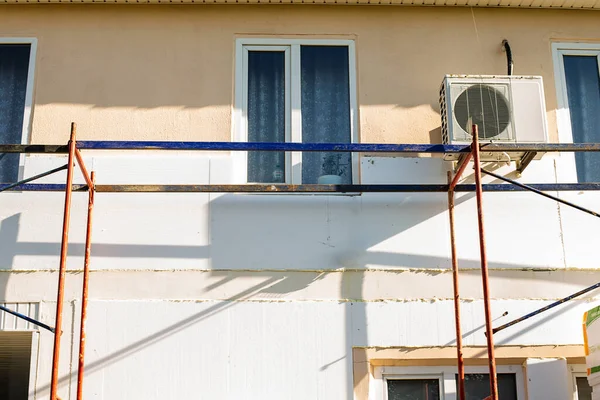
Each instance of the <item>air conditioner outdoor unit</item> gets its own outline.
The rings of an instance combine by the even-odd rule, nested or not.
[[[478,125],[479,143],[547,143],[546,116],[542,78],[535,76],[486,76],[446,75],[440,90],[440,99],[442,140],[444,144],[472,144],[470,123]],[[519,160],[525,152],[496,153],[481,151],[481,157],[483,161],[511,161]],[[443,157],[447,160],[458,160],[458,154],[448,154]],[[542,158],[540,152],[535,158]]]

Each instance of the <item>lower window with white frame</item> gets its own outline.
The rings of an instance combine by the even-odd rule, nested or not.
[[[238,39],[236,53],[236,95],[234,115],[234,140],[254,142],[339,143],[356,142],[356,111],[354,42],[349,40],[269,39]],[[246,182],[308,184],[324,183],[337,184],[349,184],[356,180],[357,158],[350,153],[332,152],[297,152],[292,153],[259,151],[245,153],[238,172],[241,180]]]
[[[587,376],[583,375],[574,377],[575,381],[576,393],[576,400],[592,400],[592,389],[588,382]]]
[[[379,387],[374,396],[370,397],[370,400],[453,400],[458,398],[458,379],[456,367],[378,367],[375,374]],[[525,400],[522,370],[521,366],[497,366],[499,400]],[[465,372],[465,388],[467,400],[481,400],[490,395],[489,382],[489,376],[487,367],[466,367]]]
[[[587,369],[586,365],[570,365],[570,369],[572,374],[572,400],[592,400],[592,389],[588,382],[587,375]]]

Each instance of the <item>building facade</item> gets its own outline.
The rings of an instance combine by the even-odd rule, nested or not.
[[[65,144],[71,121],[78,124],[77,140],[441,143],[439,89],[445,74],[505,75],[507,63],[501,40],[508,39],[514,58],[514,74],[542,76],[549,143],[600,142],[600,2],[577,0],[565,1],[429,2],[407,5],[320,2],[316,4],[152,4],[136,5],[16,4],[0,5],[0,142],[6,143]],[[263,194],[155,193],[100,193],[96,195],[88,314],[84,394],[86,399],[308,399],[339,400],[456,399],[456,346],[446,193]],[[531,193],[485,193],[484,202],[494,325],[499,325],[600,281],[596,252],[600,225],[595,218]],[[85,162],[100,184],[204,184],[260,182],[317,183],[322,175],[340,175],[345,183],[445,183],[453,164],[440,157],[406,157],[390,154],[347,155],[162,151],[83,151]],[[598,304],[595,291],[495,335],[501,399],[591,399],[586,386],[581,320],[584,312]],[[52,325],[55,317],[57,272],[64,193],[7,192],[0,194],[0,303]],[[462,323],[470,398],[485,398],[487,363],[475,198],[472,193],[457,194],[456,223],[462,304]],[[48,399],[54,335],[2,313],[0,323],[3,391],[11,399]],[[74,192],[58,393],[63,400],[75,398],[87,195]],[[519,178],[524,183],[599,182],[598,157],[548,153],[531,164]],[[65,164],[65,155],[2,155],[0,180],[10,182]],[[597,192],[560,192],[560,197],[600,211]],[[515,179],[515,164],[495,163],[489,168]],[[43,182],[64,183],[65,173],[44,178]],[[472,168],[467,168],[465,182],[472,182]]]

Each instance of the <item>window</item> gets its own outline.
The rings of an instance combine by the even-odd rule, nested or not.
[[[14,144],[27,142],[29,129],[29,122],[31,113],[33,65],[35,46],[35,39],[0,39],[0,143],[7,144]],[[18,179],[20,154],[11,154],[5,153],[0,155],[0,182],[13,182]]]
[[[375,380],[380,383],[379,390],[377,383],[374,387],[375,391],[368,399],[373,400],[440,400],[453,398],[457,392],[457,374],[456,367],[375,367]],[[524,386],[522,370],[521,366],[498,366],[498,387],[500,400],[525,400]],[[486,367],[467,367],[465,377],[465,389],[468,400],[480,400],[489,396],[489,375]]]
[[[587,375],[587,369],[586,365],[570,365],[570,369],[572,373],[571,377],[572,389],[572,400],[592,400],[592,389],[588,382]]]
[[[37,341],[38,336],[36,332],[19,331],[0,331],[0,360],[0,399],[7,400],[16,400],[29,399],[30,388],[34,388],[35,376],[35,363],[37,359],[36,349],[34,345]]]
[[[490,395],[489,383],[489,373],[483,373],[469,374],[465,373],[465,390],[467,400],[476,400],[483,399]],[[516,374],[512,373],[498,373],[497,376],[498,392],[500,400],[516,400],[517,398]],[[458,375],[455,379],[458,385]]]
[[[592,400],[592,389],[589,384],[588,381],[587,377],[576,377],[576,379],[577,400]]]
[[[428,378],[404,378],[387,380],[387,396],[388,400],[440,400],[440,379],[434,379],[430,377]]]
[[[587,143],[595,143],[600,142],[600,44],[570,44],[554,43],[553,47],[555,63],[555,71],[557,79],[559,136],[562,142]],[[575,154],[576,177],[579,182],[600,182],[600,153],[592,152],[581,152]]]
[[[237,41],[236,59],[236,96],[234,116],[234,141],[263,142],[348,143],[356,141],[356,111],[354,45],[352,41],[342,40],[325,40],[241,39]],[[357,175],[357,157],[350,153],[307,152],[303,153],[265,152],[254,151],[243,155],[236,167],[240,175],[238,180],[245,182],[309,184],[324,183],[352,183]]]
[[[435,400],[440,399],[440,379],[387,379],[387,386],[388,400]],[[480,400],[485,398],[490,395],[489,382],[489,374],[483,373],[465,374],[465,390],[467,400]],[[500,400],[517,400],[516,383],[516,374],[512,373],[506,374],[498,374],[498,390]],[[455,376],[455,382],[458,388],[458,376]]]

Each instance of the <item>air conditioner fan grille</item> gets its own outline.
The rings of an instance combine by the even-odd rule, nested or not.
[[[454,117],[462,129],[466,132],[470,134],[471,129],[468,125],[471,117],[472,123],[478,125],[479,138],[484,139],[493,139],[499,136],[506,130],[510,123],[511,117],[509,102],[505,95],[500,92],[490,85],[479,84],[475,84],[470,86],[459,95],[456,100],[454,106]]]

